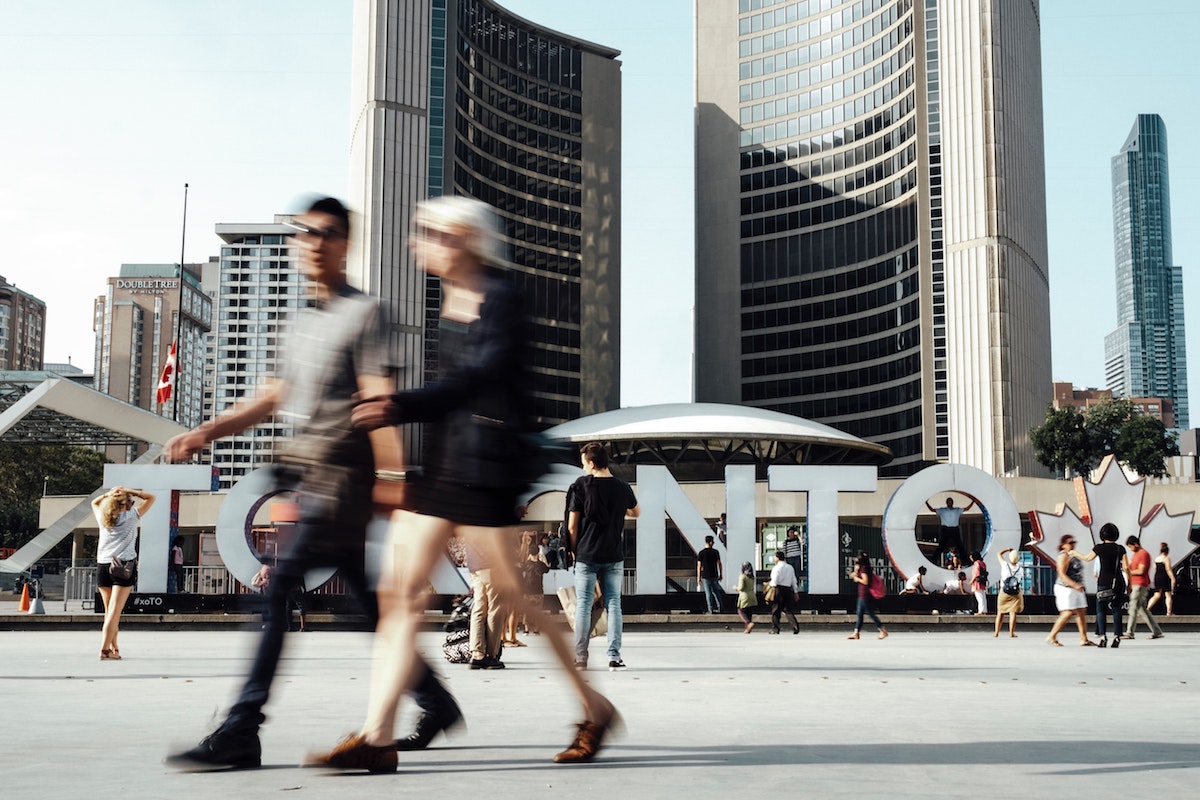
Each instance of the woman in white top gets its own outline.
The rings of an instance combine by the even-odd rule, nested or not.
[[[121,660],[117,644],[120,617],[128,597],[137,581],[136,567],[138,526],[142,515],[153,505],[155,498],[153,494],[118,486],[92,500],[92,508],[99,527],[99,542],[97,550],[97,587],[103,601],[105,612],[102,634],[101,660]],[[126,577],[113,575],[111,570],[114,559],[134,565],[133,572]]]

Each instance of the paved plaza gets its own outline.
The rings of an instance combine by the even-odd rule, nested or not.
[[[989,630],[895,630],[888,640],[847,641],[848,626],[807,627],[800,635],[732,632],[627,628],[623,672],[592,671],[587,675],[621,710],[627,726],[592,765],[555,765],[550,757],[570,741],[578,712],[544,642],[527,635],[528,647],[506,649],[504,671],[474,671],[444,662],[439,633],[422,633],[421,644],[463,706],[469,729],[420,753],[403,754],[395,776],[343,775],[296,767],[307,750],[327,748],[362,723],[370,665],[368,633],[320,631],[292,634],[263,733],[264,769],[199,775],[176,772],[161,763],[171,749],[191,745],[210,730],[238,687],[257,633],[252,630],[132,628],[121,633],[122,662],[98,661],[99,618],[95,630],[0,630],[0,687],[8,736],[0,756],[3,796],[56,798],[397,797],[539,798],[544,797],[696,798],[795,797],[829,798],[1174,797],[1200,784],[1200,633],[1172,629],[1158,642],[1140,637],[1117,650],[1045,645],[1045,625],[1018,628],[1019,639],[993,638]],[[400,726],[411,725],[413,710],[407,705]],[[596,640],[592,661],[599,661],[604,647]]]

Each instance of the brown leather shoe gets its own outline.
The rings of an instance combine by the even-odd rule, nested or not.
[[[602,723],[589,721],[578,723],[578,731],[572,743],[563,751],[555,755],[554,759],[555,763],[583,763],[591,761],[599,751],[606,737],[610,731],[621,726],[620,715],[613,709],[607,721]]]
[[[350,734],[340,741],[331,751],[321,754],[309,754],[306,758],[303,767],[325,767],[343,770],[365,770],[371,773],[396,772],[398,761],[395,744],[391,743],[381,746],[369,745],[361,734]]]

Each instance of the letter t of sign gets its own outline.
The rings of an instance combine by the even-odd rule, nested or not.
[[[808,554],[809,558],[808,590],[809,594],[835,594],[839,593],[838,496],[839,492],[874,492],[877,486],[877,469],[873,466],[843,466],[835,468],[797,465],[777,465],[768,467],[768,491],[798,491],[807,493]]]

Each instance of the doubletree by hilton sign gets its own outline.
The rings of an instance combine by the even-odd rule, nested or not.
[[[170,291],[179,291],[179,279],[123,279],[117,278],[115,284],[115,288],[126,291],[132,294],[164,294]]]
[[[970,497],[982,511],[988,531],[983,555],[1021,546],[1021,516],[1005,487],[990,475],[971,466],[934,465],[906,479],[888,500],[883,516],[883,540],[892,565],[904,577],[926,565],[930,577],[944,582],[953,578],[950,572],[929,562],[917,545],[916,521],[928,498],[951,490]],[[808,589],[810,594],[837,594],[844,565],[839,562],[838,495],[845,492],[874,492],[878,483],[874,466],[784,466],[768,468],[767,492],[806,492],[809,559]],[[641,514],[637,519],[637,560],[636,595],[658,595],[666,592],[666,519],[670,518],[693,549],[700,550],[712,529],[665,466],[637,466],[636,485]],[[1122,535],[1137,534],[1142,527],[1172,542],[1172,554],[1182,562],[1195,547],[1187,539],[1193,513],[1171,516],[1159,505],[1143,517],[1128,491],[1137,484],[1115,478],[1121,469],[1106,461],[1097,484],[1076,483],[1084,505],[1082,519],[1064,510],[1028,512],[1036,532],[1070,532],[1085,540],[1106,521],[1119,519]],[[241,583],[249,585],[261,562],[250,547],[248,534],[258,509],[276,493],[267,468],[246,475],[231,489],[220,508],[216,532],[218,548],[227,568]],[[728,535],[721,554],[727,566],[754,560],[756,549],[755,467],[739,465],[725,467],[725,488]],[[138,592],[165,592],[169,544],[178,523],[178,496],[172,493],[172,503],[157,502],[142,521]],[[178,490],[211,491],[213,480],[211,467],[188,465],[109,465],[105,467],[105,484],[135,486],[160,495]],[[447,558],[431,578],[438,593],[459,593],[463,584]],[[564,491],[579,473],[573,470],[545,475],[535,492]],[[317,570],[306,576],[306,586],[315,588],[333,576],[333,570]],[[1093,513],[1110,493],[1118,501],[1104,519]],[[1053,557],[1054,542],[1039,546],[1044,556]],[[387,529],[385,519],[376,521],[375,536]]]

